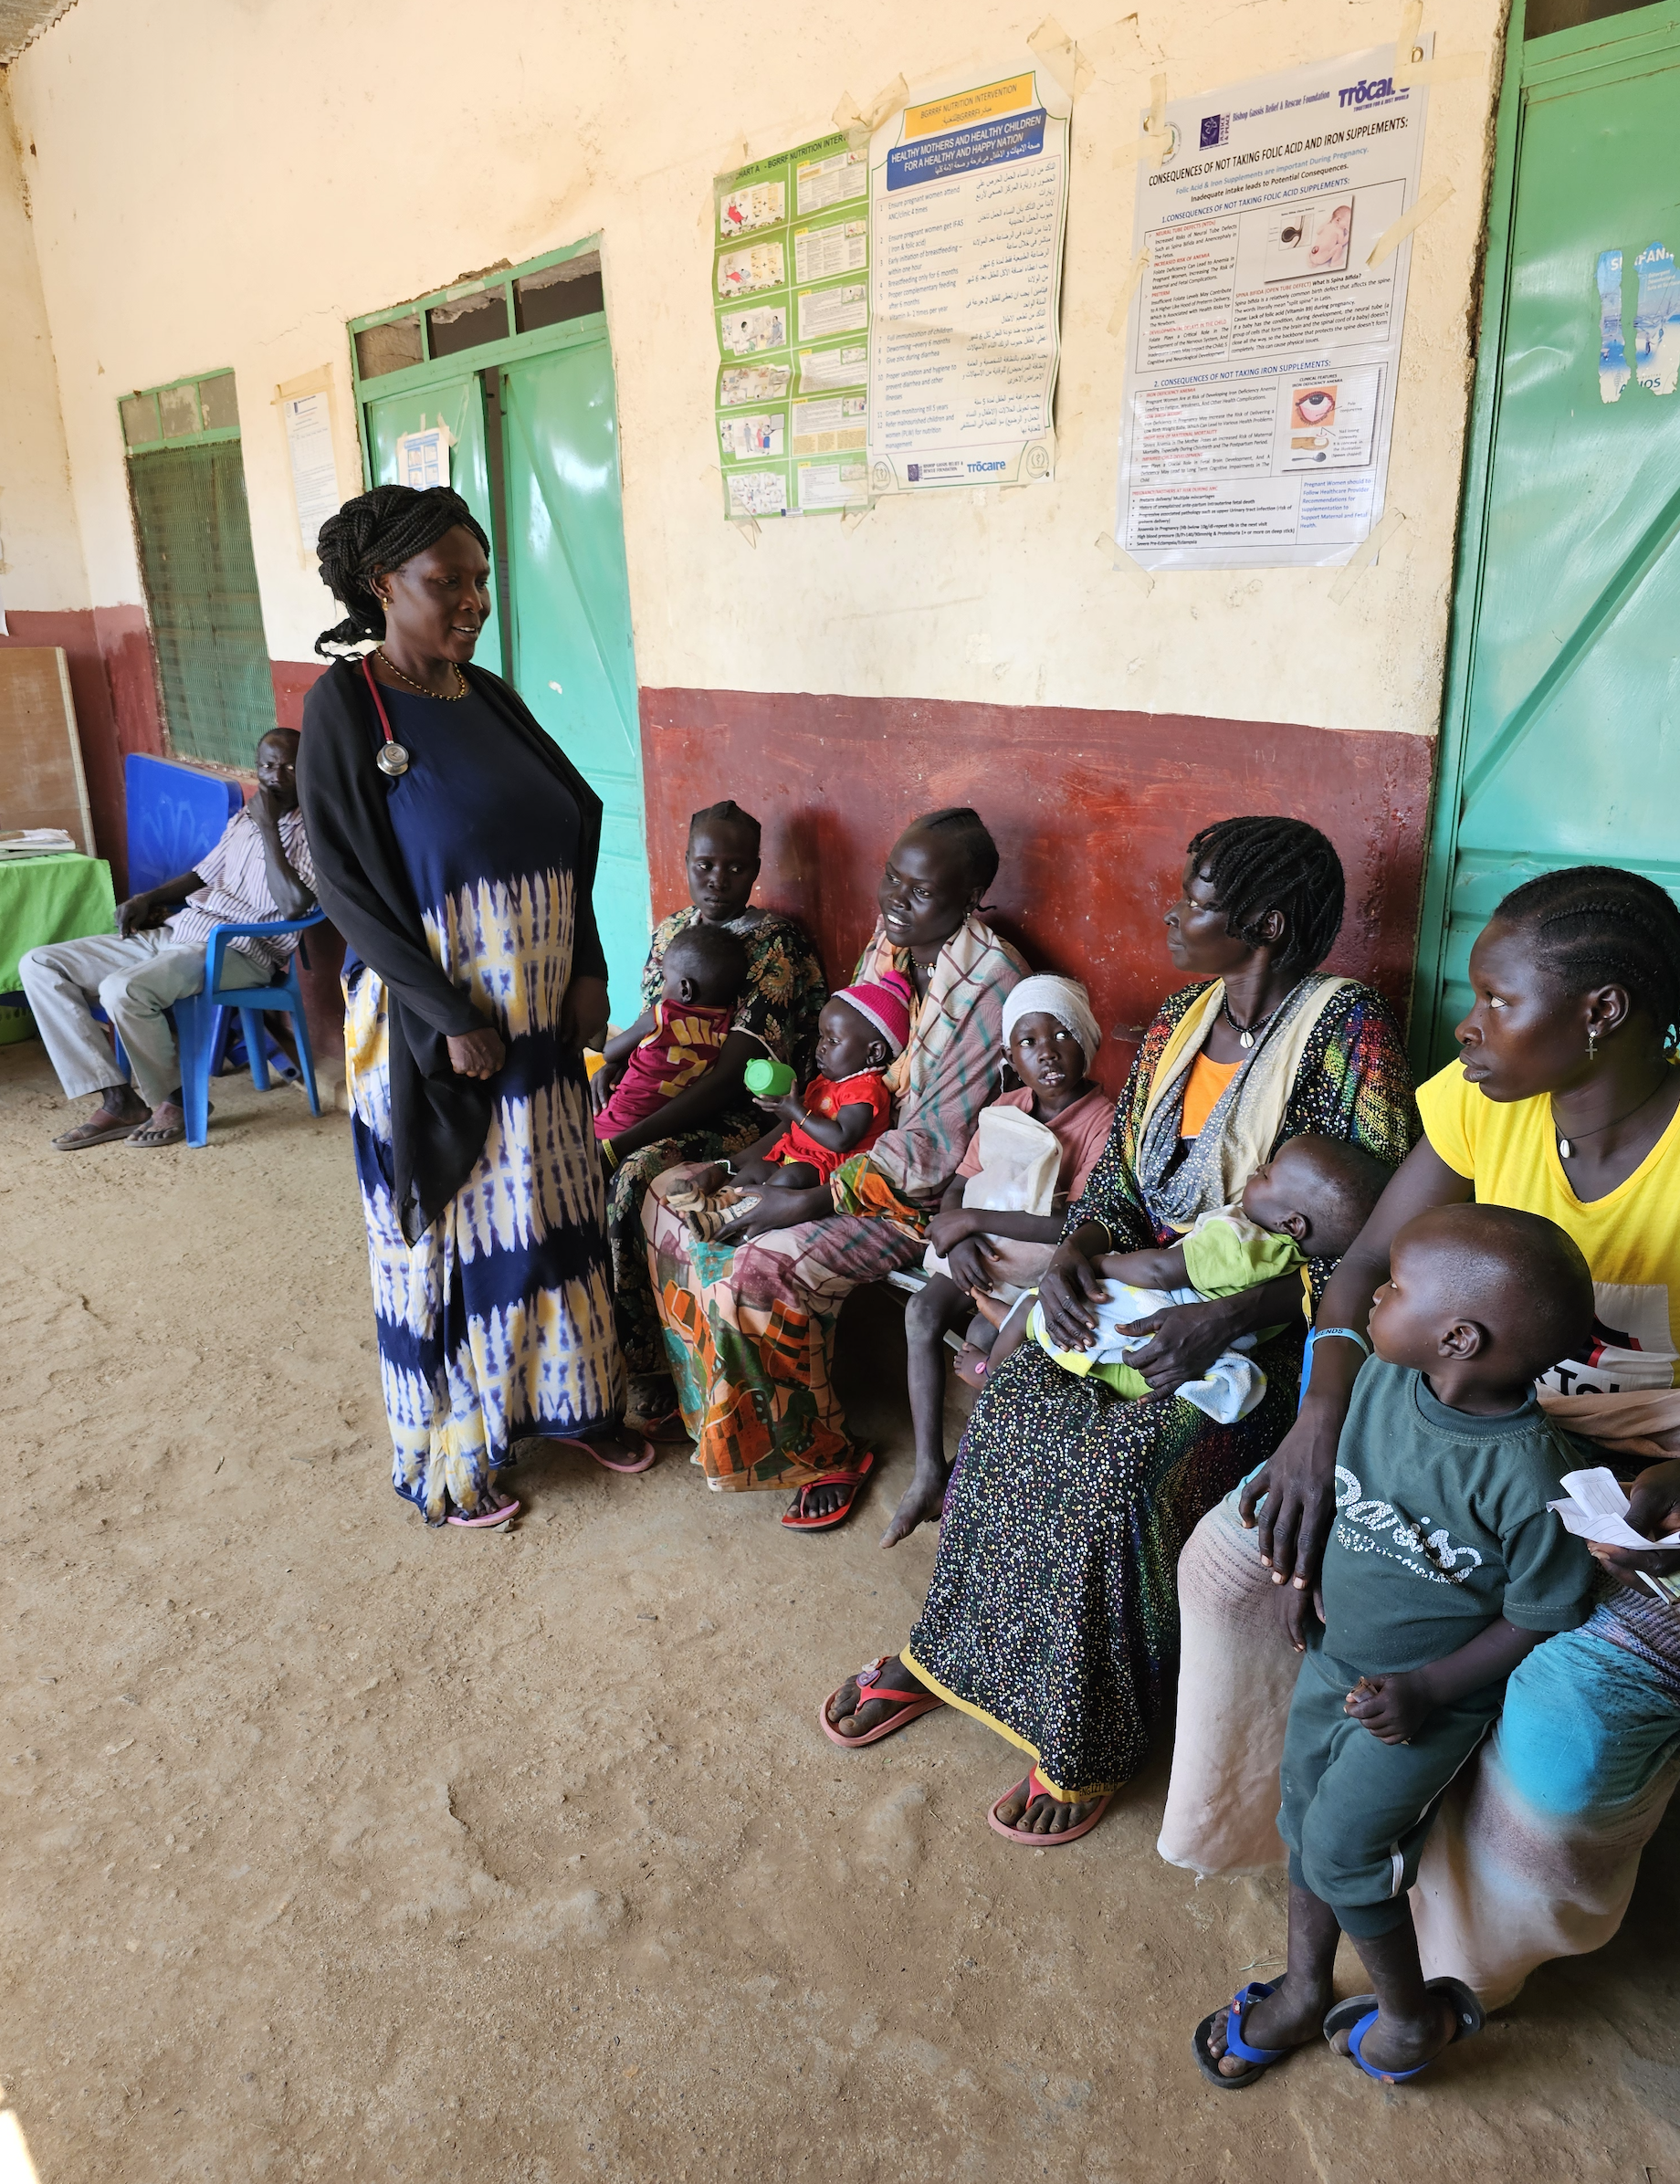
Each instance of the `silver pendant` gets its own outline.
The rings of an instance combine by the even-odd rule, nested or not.
[[[405,773],[410,764],[409,755],[404,746],[393,740],[383,745],[376,755],[376,764],[387,776],[397,777]]]
[[[1239,1032],[1239,1045],[1244,1049],[1252,1049],[1255,1044],[1255,1039],[1252,1031],[1244,1029]]]
[[[1561,1158],[1566,1160],[1573,1156],[1570,1142],[1567,1138],[1559,1137],[1558,1141],[1559,1154]]]

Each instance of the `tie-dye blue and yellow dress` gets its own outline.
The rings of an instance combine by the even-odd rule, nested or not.
[[[504,1039],[488,1139],[469,1178],[412,1247],[404,1239],[394,1200],[386,996],[383,980],[352,956],[345,962],[347,1068],[358,1175],[367,1223],[383,1395],[394,1444],[394,1486],[433,1522],[478,1510],[491,1468],[508,1464],[520,1436],[573,1436],[611,1423],[622,1408],[622,1366],[614,1332],[604,1192],[581,1061],[561,1038],[560,1012],[572,968],[579,814],[573,796],[478,692],[451,702],[384,689],[394,731],[414,761],[390,792],[388,811],[433,959]]]

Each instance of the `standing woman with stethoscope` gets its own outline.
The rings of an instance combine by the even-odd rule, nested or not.
[[[396,1489],[435,1523],[505,1524],[519,1508],[490,1479],[522,1435],[587,1440],[600,1460],[632,1468],[614,1438],[624,1379],[614,1321],[603,1181],[595,1150],[582,1051],[606,1029],[606,968],[591,901],[601,830],[602,803],[503,679],[469,663],[489,611],[488,540],[457,494],[385,486],[353,499],[320,530],[321,576],[349,614],[316,647],[377,646],[364,656],[339,657],[307,698],[298,777],[324,908],[345,938],[346,1062]]]

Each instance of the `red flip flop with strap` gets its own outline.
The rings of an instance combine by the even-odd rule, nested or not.
[[[872,1702],[891,1703],[898,1710],[870,1730],[855,1737],[845,1736],[834,1727],[828,1717],[828,1707],[844,1685],[837,1687],[819,1707],[819,1725],[831,1742],[846,1748],[859,1748],[893,1734],[923,1714],[943,1705],[944,1701],[922,1690],[905,1691],[877,1684],[887,1657],[880,1656],[859,1670],[853,1680],[858,1686],[858,1707]]]
[[[1046,1849],[1069,1843],[1088,1833],[1103,1818],[1112,1799],[1112,1793],[1103,1793],[1097,1801],[1095,1811],[1083,1822],[1074,1827],[1054,1833],[1040,1833],[1003,1823],[999,1817],[999,1807],[1024,1788],[1028,1793],[1028,1807],[1024,1809],[1023,1817],[1034,1800],[1042,1796],[1061,1803],[1070,1801],[1056,1800],[1034,1765],[1023,1783],[1014,1786],[991,1806],[988,1816],[989,1824],[995,1832],[1009,1841],[1037,1849]]]
[[[805,1483],[799,1490],[796,1511],[784,1512],[780,1521],[785,1528],[811,1531],[831,1528],[844,1522],[856,1507],[857,1490],[865,1482],[876,1465],[873,1452],[862,1451],[854,1468],[829,1471]],[[825,1516],[813,1517],[805,1515],[806,1496],[815,1488],[833,1486],[844,1486],[851,1489],[840,1507]]]

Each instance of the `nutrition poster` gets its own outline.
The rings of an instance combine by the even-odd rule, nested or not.
[[[1116,540],[1146,569],[1336,566],[1346,562],[1382,515],[1411,253],[1408,239],[1370,266],[1371,249],[1416,202],[1425,116],[1425,90],[1394,88],[1391,45],[1167,104],[1171,147],[1160,166],[1138,165],[1133,253],[1150,253],[1129,315]]]
[[[1049,478],[1054,467],[1053,400],[1059,353],[1059,290],[1068,184],[1069,97],[1031,62],[1017,71],[976,82],[971,76],[933,85],[877,131],[870,147],[872,266],[867,420],[870,488],[874,496]]]
[[[714,416],[728,518],[736,519],[830,513],[867,504],[868,150],[852,147],[842,132],[719,176],[714,184],[713,304],[719,355]]]

